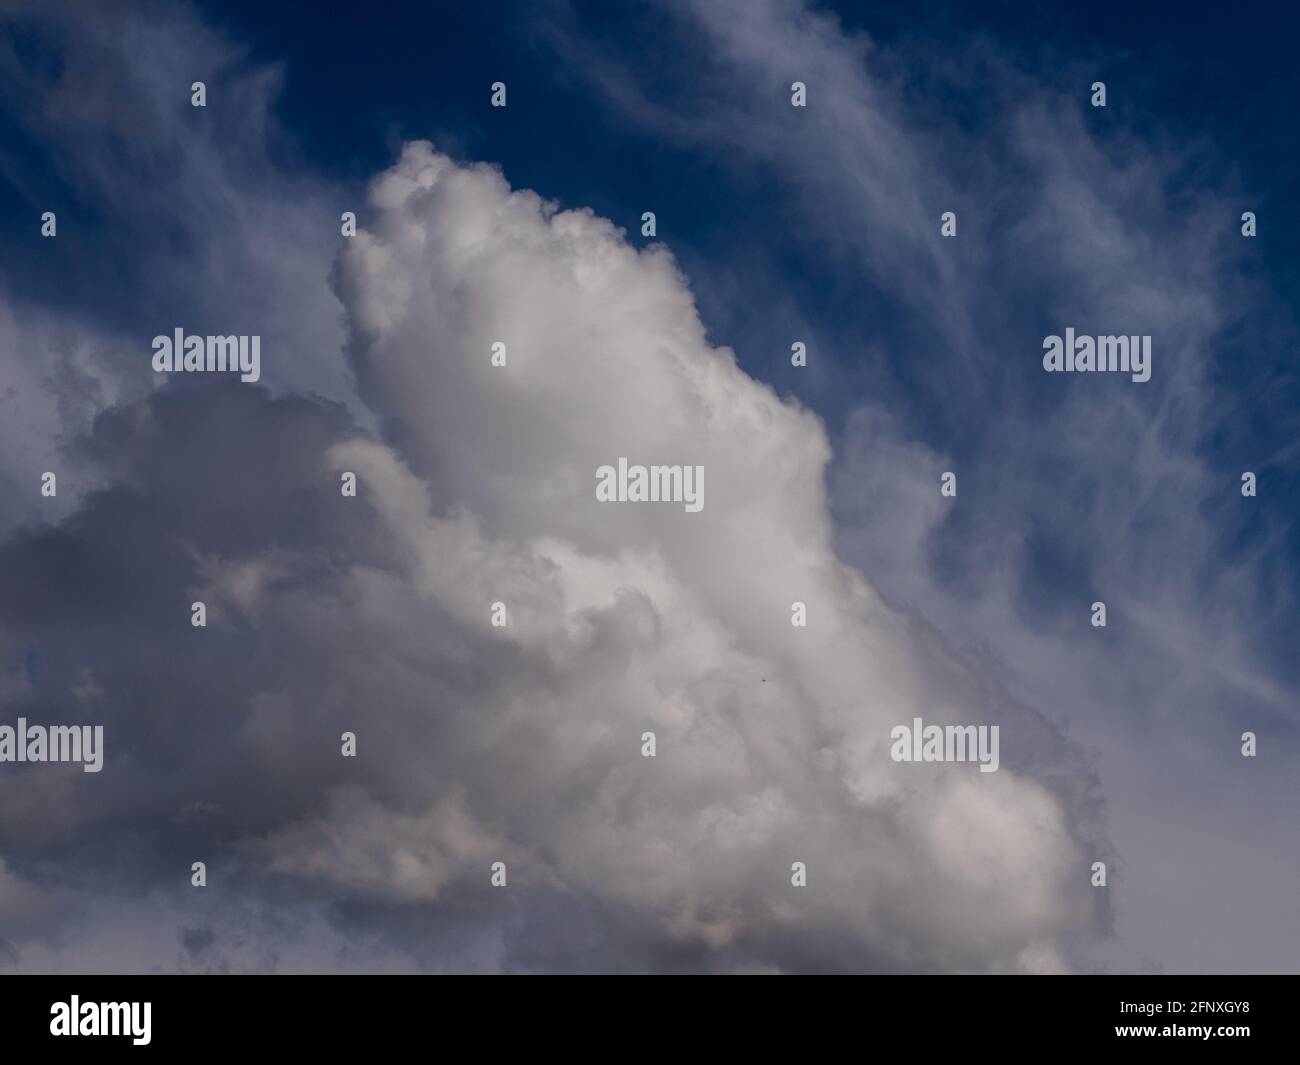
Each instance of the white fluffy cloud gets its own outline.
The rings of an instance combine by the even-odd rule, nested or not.
[[[731,351],[710,346],[686,285],[665,248],[633,249],[618,229],[587,211],[560,211],[485,166],[461,166],[417,142],[373,186],[370,215],[336,268],[336,289],[350,316],[352,358],[363,396],[386,427],[386,444],[359,439],[334,449],[331,466],[355,470],[384,537],[397,544],[397,574],[355,567],[346,606],[358,614],[435,610],[463,631],[483,684],[472,708],[441,733],[443,778],[414,811],[353,795],[258,845],[276,870],[376,898],[434,898],[449,880],[486,884],[489,860],[509,861],[512,890],[564,891],[731,965],[800,967],[799,942],[828,945],[815,965],[976,968],[1061,967],[1061,941],[1095,921],[1086,855],[1062,790],[1032,778],[1026,767],[1067,764],[1062,746],[1034,716],[997,702],[996,686],[972,677],[929,634],[893,612],[832,551],[823,477],[830,450],[819,419],[741,372]],[[988,775],[969,766],[899,765],[889,759],[889,729],[916,716],[938,723],[1002,724],[1003,769]],[[594,470],[622,455],[634,462],[700,464],[706,468],[706,507],[696,515],[669,504],[597,504]],[[500,599],[511,611],[506,630],[489,626],[489,604]],[[790,864],[808,862],[809,888],[791,887]],[[793,601],[808,604],[808,628],[790,626]],[[640,757],[644,730],[658,734],[658,757]],[[507,343],[508,367],[490,365],[490,345]]]

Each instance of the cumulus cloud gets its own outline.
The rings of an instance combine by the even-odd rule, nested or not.
[[[596,920],[608,946],[573,956],[573,968],[626,967],[666,953],[690,968],[1012,968],[1065,966],[1064,940],[1105,920],[1086,886],[1093,809],[1088,770],[1052,730],[947,651],[932,632],[893,611],[831,551],[824,473],[830,449],[818,418],[740,371],[731,352],[708,344],[685,282],[665,249],[634,250],[609,222],[512,189],[493,167],[460,164],[414,143],[374,184],[368,219],[336,264],[335,287],[349,317],[349,353],[362,396],[385,429],[381,440],[357,432],[343,409],[215,381],[171,386],[99,419],[86,446],[111,484],[55,531],[14,538],[0,553],[7,655],[17,654],[19,627],[70,675],[89,668],[111,708],[106,742],[119,770],[85,807],[80,780],[44,777],[45,800],[70,813],[27,843],[52,860],[89,834],[133,841],[130,863],[142,888],[177,849],[213,855],[214,885],[264,883],[314,905],[341,900],[370,914],[414,907],[503,938],[488,967],[522,967],[557,906],[573,929]],[[1002,725],[1001,771],[892,763],[888,729],[911,719]],[[595,469],[619,458],[706,466],[705,509],[596,503]],[[76,564],[89,597],[38,607],[35,587],[62,565]],[[27,677],[16,696],[30,711],[59,701],[58,685]],[[509,865],[509,918],[492,907],[491,861]],[[187,602],[200,591],[213,599],[209,630],[190,630]],[[135,821],[142,809],[172,809],[171,821],[148,830]],[[358,734],[356,762],[337,753],[342,730]],[[338,493],[341,470],[358,473],[357,499]],[[790,886],[791,862],[808,862],[809,888]],[[808,603],[808,629],[790,626],[792,601]],[[507,343],[508,367],[490,365],[492,341]],[[641,757],[642,732],[657,733],[658,757]],[[490,625],[492,602],[507,604],[509,625]],[[95,632],[84,644],[68,630],[73,616]],[[412,948],[425,964],[438,964],[432,942]]]
[[[499,598],[525,606],[511,637],[572,677],[554,711],[553,743],[535,771],[562,779],[588,746],[615,760],[604,782],[638,825],[628,840],[646,837],[644,869],[632,852],[597,876],[605,890],[634,890],[638,905],[672,909],[678,896],[723,909],[728,942],[776,902],[766,890],[742,889],[727,877],[760,878],[803,845],[824,854],[825,875],[852,898],[852,884],[876,885],[884,914],[827,893],[828,915],[860,927],[865,951],[878,951],[870,925],[892,925],[891,898],[928,863],[948,869],[944,832],[918,831],[971,804],[955,777],[920,786],[901,777],[884,750],[889,727],[914,715],[984,721],[990,712],[938,678],[940,651],[921,640],[833,555],[822,476],[830,451],[818,420],[737,370],[733,353],[707,344],[688,289],[663,248],[637,252],[610,224],[583,211],[559,211],[485,167],[461,167],[417,143],[373,187],[374,218],[341,259],[337,286],[353,323],[351,354],[363,394],[385,417],[404,458],[434,487],[434,507],[480,515],[485,535],[519,543],[551,573],[546,600],[533,602],[539,585],[496,577]],[[1071,887],[1080,859],[1065,813],[1032,782],[1009,774],[983,791],[992,836],[1020,842],[981,854],[993,876],[1042,888],[979,904],[1006,910],[1006,934],[1049,937],[1086,919],[1091,905]],[[593,498],[594,470],[622,455],[641,461],[699,463],[708,471],[709,502],[698,516],[673,508],[608,507]],[[599,870],[610,857],[590,843],[626,826],[606,823],[611,804],[600,802],[567,831],[559,818],[547,837],[581,840],[571,869]],[[427,531],[411,540],[436,588],[438,571],[468,590],[476,584],[472,561],[443,546],[419,546]],[[940,942],[958,942],[971,884],[960,875],[956,892],[938,885],[929,919],[945,925]],[[617,731],[631,755],[639,725],[666,731],[663,753],[650,770],[617,766]],[[929,814],[901,834],[892,806],[913,790],[924,792]],[[624,776],[662,780],[668,793],[709,797],[676,813],[657,788],[653,800]],[[790,603],[807,601],[813,619],[807,632],[790,626]],[[484,586],[464,604],[484,625],[491,591]],[[517,354],[504,371],[486,357],[495,338]],[[414,517],[392,498],[379,504],[389,521]],[[689,857],[712,852],[722,875],[703,872]],[[606,646],[605,617],[629,644]],[[619,678],[588,691],[588,670]],[[524,686],[520,701],[548,702]]]

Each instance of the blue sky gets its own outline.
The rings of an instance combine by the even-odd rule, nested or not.
[[[60,840],[39,845],[14,823],[0,841],[15,898],[58,888],[75,901],[116,868],[110,850],[87,872],[69,858],[92,830],[122,840],[137,905],[178,841],[129,827],[139,811],[227,805],[227,821],[186,829],[241,871],[243,888],[201,920],[184,892],[166,901],[179,937],[126,951],[127,931],[87,907],[79,918],[101,955],[166,966],[265,967],[242,946],[269,908],[313,929],[296,965],[483,968],[1287,969],[1300,935],[1284,884],[1294,882],[1298,664],[1296,204],[1294,21],[1264,6],[1154,8],[1122,5],[715,3],[394,5],[323,17],[315,5],[220,3],[181,7],[17,9],[0,52],[4,413],[3,636],[13,706],[68,709],[97,677],[149,782],[116,789],[97,828],[70,816]],[[372,772],[345,808],[329,766],[290,771],[286,795],[254,814],[221,781],[315,719],[292,694],[384,690],[413,715],[428,690],[480,714],[556,684],[596,736],[610,697],[671,666],[688,678],[667,699],[713,737],[740,695],[669,655],[677,640],[734,678],[733,652],[772,671],[782,711],[740,730],[746,750],[794,752],[716,799],[736,819],[757,779],[823,826],[827,854],[856,851],[893,786],[924,853],[891,861],[906,885],[928,876],[954,892],[858,912],[848,871],[793,943],[768,899],[694,871],[692,905],[656,926],[685,896],[633,891],[608,851],[576,843],[562,820],[511,821],[506,754],[473,780]],[[462,512],[492,544],[528,544],[532,562],[497,560],[526,600],[548,601],[547,566],[561,572],[565,609],[594,611],[625,672],[572,663],[568,644],[543,642],[495,665],[418,543]],[[992,794],[986,862],[952,848],[941,800],[867,768],[878,721],[854,700],[906,717],[902,704],[1004,726],[1008,769],[1033,795]],[[197,695],[104,621],[152,642],[178,588],[202,585],[231,600],[227,653],[278,654],[222,697],[243,724],[235,741],[215,727],[212,794],[190,795],[157,767],[178,756],[163,708]],[[697,450],[726,472],[698,547],[673,524],[576,521],[562,503],[583,434],[614,446],[619,424],[643,443]],[[195,332],[262,334],[266,387],[226,394],[144,373],[149,338],[180,323]],[[368,632],[350,558],[422,594],[389,607],[446,641],[408,692],[410,657],[389,647],[343,649],[313,603]],[[750,626],[774,575],[734,544],[737,537],[782,553],[793,583],[827,581],[836,634],[796,661],[776,634]],[[446,839],[471,837],[532,851],[539,886],[508,927],[480,908]],[[461,349],[507,321],[556,368],[506,417],[465,367]],[[1042,338],[1065,330],[1153,336],[1152,380],[1042,373]],[[389,490],[368,523],[302,496],[320,454],[347,453],[354,435],[386,450],[356,452]],[[446,852],[425,886],[369,874],[320,839],[417,837]],[[997,941],[962,940],[961,915],[1000,860],[1041,888],[1041,902],[999,915]],[[29,905],[0,922],[18,968],[67,965]],[[604,218],[640,253],[603,281],[565,288],[567,255],[616,255]],[[1110,894],[1074,894],[1065,871],[1102,856],[1113,867]],[[557,753],[577,810],[604,810],[609,796]],[[622,587],[644,594],[664,643],[638,644]],[[157,564],[99,549],[124,529],[159,542]],[[450,713],[445,745],[470,763],[484,738]],[[844,766],[814,806],[801,789],[830,751]],[[666,570],[601,571],[620,551],[656,553]],[[716,629],[671,621],[680,584]],[[1015,819],[1042,791],[1051,844]],[[426,904],[452,939],[407,940]],[[66,488],[45,502],[29,488],[57,460]],[[558,224],[520,190],[593,217]],[[389,680],[360,682],[364,657],[388,654]],[[605,953],[541,928],[553,912]],[[750,447],[772,473],[759,490],[740,456]],[[340,240],[340,211],[356,210],[365,240]],[[205,459],[200,445],[242,456],[239,471]],[[419,718],[372,711],[393,736]],[[960,478],[955,506],[936,487],[949,469]],[[39,236],[41,211],[58,212],[58,239]],[[433,527],[406,525],[425,492]],[[1261,737],[1257,761],[1239,755],[1245,729]],[[415,285],[429,306],[404,310],[398,294]],[[793,80],[808,83],[808,108],[789,107]],[[208,107],[189,106],[191,81],[207,82]],[[495,80],[507,82],[509,107],[487,106]],[[1095,600],[1111,612],[1105,631],[1087,622]],[[36,576],[67,588],[42,605]],[[808,344],[808,367],[790,366],[791,342]],[[1241,497],[1242,471],[1258,474],[1258,497]],[[1107,107],[1088,105],[1093,81],[1106,82]],[[639,235],[644,210],[657,213],[657,238]],[[938,233],[946,210],[958,214],[956,239]],[[384,950],[358,956],[357,937],[373,935]],[[573,880],[565,856],[600,870]],[[615,606],[586,598],[605,579]],[[458,259],[456,237],[489,251]],[[246,482],[263,463],[274,490]],[[273,515],[287,494],[299,516]]]

